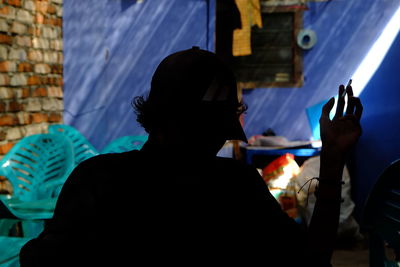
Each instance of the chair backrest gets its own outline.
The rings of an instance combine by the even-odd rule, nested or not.
[[[148,136],[124,136],[111,141],[101,152],[102,154],[109,153],[118,153],[125,152],[133,150],[140,150],[144,144],[148,139]]]
[[[364,213],[364,227],[370,232],[370,266],[398,266],[396,262],[388,260],[385,255],[384,242],[388,243],[393,249],[400,253],[400,160],[397,160],[385,169],[374,186],[367,200]]]
[[[75,163],[77,166],[81,162],[91,157],[95,156],[99,154],[97,150],[94,147],[77,129],[72,126],[61,124],[57,124],[53,125],[50,125],[48,128],[49,133],[56,134],[61,134],[69,138],[72,144],[74,153]]]
[[[65,181],[72,170],[74,166],[74,160],[72,147],[67,138],[61,135],[49,134],[38,134],[25,137],[18,142],[13,147],[3,158],[0,162],[0,175],[4,176],[9,180],[13,187],[13,197],[16,197],[23,201],[35,200],[51,196],[52,192],[49,192],[50,196],[46,196],[47,192],[40,192],[40,186],[46,183],[52,182],[56,180],[61,180]]]

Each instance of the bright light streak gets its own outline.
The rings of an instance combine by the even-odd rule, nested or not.
[[[362,92],[374,74],[381,64],[384,58],[391,46],[400,30],[400,6],[396,11],[385,27],[381,34],[375,42],[354,73],[350,78],[352,79],[352,87],[354,96],[359,96]],[[330,118],[332,119],[336,110],[338,96],[335,96],[335,104],[330,113]],[[313,131],[319,131],[319,123]],[[347,104],[344,108],[346,111]]]
[[[352,87],[355,96],[359,96],[371,78],[382,62],[385,56],[392,44],[398,33],[400,29],[400,6],[390,20],[384,29],[379,37],[361,63],[351,78],[353,79],[353,83]]]

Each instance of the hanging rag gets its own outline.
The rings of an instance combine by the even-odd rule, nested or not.
[[[244,56],[252,54],[251,45],[251,28],[255,25],[262,29],[262,20],[260,4],[260,0],[235,0],[237,6],[239,10],[241,19],[242,25],[241,29],[235,29],[233,33],[233,39],[232,52],[233,56]]]

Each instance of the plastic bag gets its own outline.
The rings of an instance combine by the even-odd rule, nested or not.
[[[264,180],[268,186],[271,193],[275,198],[281,206],[284,211],[292,218],[296,219],[300,219],[297,207],[296,191],[294,182],[293,181],[300,169],[294,158],[293,154],[288,153],[284,155],[279,157],[273,161],[263,168],[262,172],[262,176]]]
[[[318,155],[317,157],[313,157],[305,161],[301,167],[296,179],[294,179],[296,190],[301,192],[297,195],[297,199],[303,218],[309,226],[316,199],[314,194],[317,183],[317,180],[310,181],[309,184],[300,189],[309,179],[319,176],[320,162],[320,158]],[[338,232],[338,237],[360,237],[359,228],[358,224],[352,215],[354,210],[355,205],[351,198],[351,185],[349,172],[346,166],[343,171],[343,175],[342,179],[344,183],[341,194],[344,201],[341,204]]]

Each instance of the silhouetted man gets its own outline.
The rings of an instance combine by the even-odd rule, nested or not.
[[[246,109],[238,100],[234,74],[213,53],[194,48],[172,54],[161,62],[153,76],[149,97],[137,97],[134,101],[138,121],[149,134],[149,140],[140,151],[101,155],[85,161],[76,168],[63,187],[53,217],[38,238],[32,240],[21,251],[21,266],[151,266],[155,265],[176,266],[214,265],[225,266],[329,266],[339,217],[342,172],[346,154],[361,134],[360,122],[362,107],[359,100],[352,96],[351,86],[347,88],[349,99],[347,112],[343,115],[344,97],[340,97],[335,118],[330,121],[329,113],[335,103],[333,98],[324,106],[321,118],[321,134],[323,142],[318,197],[310,229],[304,230],[283,212],[255,168],[235,160],[215,156],[227,139],[247,140],[237,117]],[[340,85],[339,96],[346,89]]]

